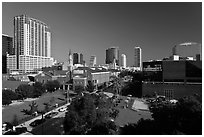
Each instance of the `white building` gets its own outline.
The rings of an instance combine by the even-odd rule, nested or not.
[[[71,48],[69,51],[69,54],[68,57],[69,55],[68,60],[68,66],[67,66],[69,71],[72,71],[73,69],[73,57],[71,52]]]
[[[140,47],[135,47],[134,50],[134,63],[135,67],[140,69],[141,71],[142,69],[142,51]]]
[[[96,55],[95,57],[94,55],[90,57],[90,67],[94,67],[96,64]]]
[[[121,57],[121,66],[122,68],[126,68],[127,59],[125,54],[122,54]]]
[[[22,15],[14,17],[14,45],[15,55],[7,55],[8,60],[7,61],[7,66],[10,71],[10,72],[15,71],[19,71],[19,73],[27,73],[34,72],[42,68],[43,67],[48,67],[52,65],[53,63],[53,58],[51,58],[51,33],[48,26],[44,23],[43,22],[29,17],[25,15]]]

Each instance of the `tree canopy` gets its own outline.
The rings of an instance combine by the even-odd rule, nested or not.
[[[150,111],[152,112],[152,116],[153,120],[141,120],[136,124],[130,124],[125,126],[120,130],[120,134],[138,134],[145,135],[149,134],[154,135],[160,134],[173,135],[179,134],[196,135],[201,135],[202,133],[202,108],[201,103],[199,98],[194,96],[190,96],[188,97],[184,97],[178,100],[177,104],[173,104],[167,101],[159,102],[155,102],[151,104]]]
[[[113,104],[109,101],[102,97],[98,95],[92,94],[84,94],[84,96],[79,96],[73,101],[69,107],[65,117],[64,125],[64,129],[66,134],[79,134],[77,135],[84,134],[82,135],[89,134],[113,134],[113,132],[116,132],[116,125],[110,119],[114,119],[111,114],[115,112],[112,106]]]

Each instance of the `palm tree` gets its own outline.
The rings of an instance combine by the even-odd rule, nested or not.
[[[113,80],[113,89],[115,92],[115,93],[120,95],[121,94],[121,90],[123,86],[122,79],[118,77],[115,77]]]

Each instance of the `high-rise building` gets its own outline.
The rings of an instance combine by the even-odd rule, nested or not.
[[[178,55],[182,60],[182,58],[184,59],[190,57],[194,59],[194,60],[198,59],[196,60],[200,60],[202,55],[201,44],[194,42],[187,42],[185,43],[179,44],[174,46],[172,49],[172,54],[174,55]]]
[[[114,63],[114,58],[115,60],[117,65],[119,65],[119,48],[117,47],[111,47],[107,49],[106,50],[106,59],[105,63],[107,64],[111,64]]]
[[[13,39],[12,37],[4,34],[2,36],[2,55],[6,55],[9,54],[10,55],[14,55]]]
[[[127,58],[126,60],[126,56],[127,55],[123,54],[121,56],[121,66],[122,68],[126,68]]]
[[[83,58],[83,54],[81,53],[73,53],[73,62],[74,66],[76,64],[84,64]]]
[[[43,67],[48,67],[52,65],[53,59],[52,57],[51,59],[51,33],[48,26],[43,22],[25,15],[21,15],[19,16],[15,16],[14,19],[14,43],[15,55],[9,56],[8,57],[8,66],[11,71],[17,71],[20,73],[27,73],[34,72],[42,68]]]
[[[3,75],[5,73],[7,73],[7,54],[12,55],[14,54],[13,42],[13,38],[7,35],[3,34],[2,37],[2,71]]]
[[[134,62],[135,67],[140,68],[141,71],[142,67],[142,51],[140,47],[135,47],[134,50],[134,58],[135,64]]]
[[[94,67],[96,64],[96,56],[91,56],[90,59],[90,67]]]
[[[71,53],[71,49],[70,48],[69,53],[68,57],[69,55],[68,62],[68,70],[71,71],[72,71],[73,67],[73,58]]]

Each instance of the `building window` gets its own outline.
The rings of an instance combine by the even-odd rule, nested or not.
[[[174,98],[174,90],[172,89],[165,89],[164,92],[164,96],[168,99],[170,100]]]

